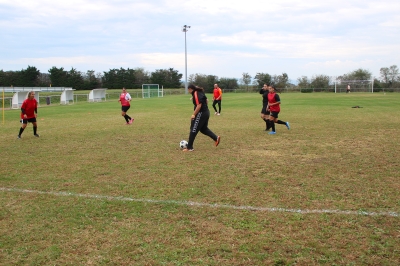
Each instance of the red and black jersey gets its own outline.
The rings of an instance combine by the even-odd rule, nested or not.
[[[34,97],[33,99],[26,99],[23,103],[21,107],[21,119],[25,119],[35,118],[35,112],[37,112],[37,101]],[[25,113],[27,117],[25,118],[24,115]]]
[[[130,102],[128,100],[132,98],[130,97],[129,93],[121,93],[120,97],[120,101],[122,106],[130,106]]]
[[[207,98],[204,93],[205,92],[195,90],[195,91],[192,92],[192,100],[194,105],[194,109],[196,109],[196,106],[201,103],[202,105],[202,106],[199,112],[202,112],[208,110]]]
[[[274,92],[275,93],[269,93],[268,96],[268,103],[270,104],[279,102],[280,103],[280,99],[279,95]],[[271,106],[269,106],[270,111],[273,112],[280,112],[280,104],[276,104]]]

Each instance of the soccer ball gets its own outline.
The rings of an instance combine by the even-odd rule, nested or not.
[[[182,140],[182,142],[181,140],[179,145],[181,149],[183,149],[187,148],[188,142],[186,140]]]

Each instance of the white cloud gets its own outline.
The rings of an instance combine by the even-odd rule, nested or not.
[[[38,67],[42,71],[46,71],[52,66],[84,70],[106,71],[111,68],[128,67],[132,68],[141,67],[150,70],[173,67],[184,73],[184,35],[180,28],[185,24],[193,26],[187,34],[189,72],[240,78],[241,73],[269,72],[273,74],[288,73],[290,77],[318,74],[322,71],[329,75],[343,74],[358,68],[365,68],[377,72],[382,67],[400,63],[398,52],[400,17],[397,13],[400,8],[399,0],[308,1],[286,0],[278,1],[198,0],[136,0],[100,1],[84,0],[58,1],[43,0],[31,1],[18,1],[0,0],[0,39],[2,43],[0,62],[3,70],[19,70],[29,65]]]

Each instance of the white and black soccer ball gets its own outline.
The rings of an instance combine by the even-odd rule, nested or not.
[[[181,149],[183,149],[187,148],[188,142],[185,140],[181,140],[179,145]]]

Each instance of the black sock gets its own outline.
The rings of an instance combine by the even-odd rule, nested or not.
[[[271,121],[270,124],[273,132],[275,132],[275,125],[274,121]]]
[[[267,122],[267,130],[269,130],[272,126],[272,124],[270,120],[267,120],[266,124]]]
[[[127,123],[130,121],[129,117],[130,116],[126,115],[124,117]]]
[[[280,120],[278,120],[277,123],[280,124],[285,124],[286,126],[286,122],[284,122]]]
[[[23,132],[24,130],[25,129],[21,127],[19,133],[19,137]]]
[[[34,126],[33,129],[34,135],[38,134],[37,133],[37,127]]]

